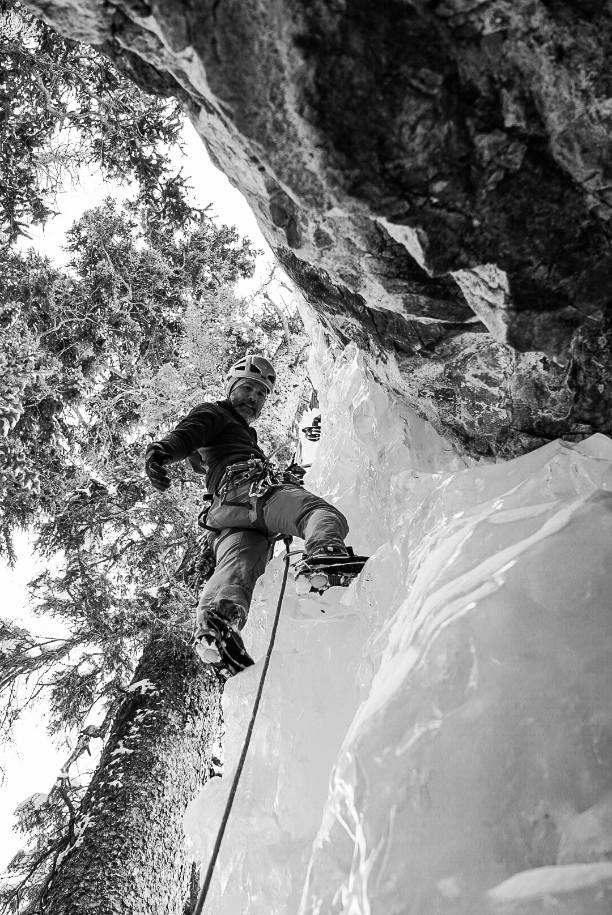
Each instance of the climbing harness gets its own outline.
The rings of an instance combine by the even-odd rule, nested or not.
[[[262,671],[245,740],[231,787],[202,888],[199,895],[192,915],[201,915],[209,889],[223,838],[248,751],[254,727],[274,644],[287,582],[291,553],[289,549],[292,537],[284,537],[285,551],[285,566],[269,644]]]
[[[282,470],[266,459],[252,458],[247,460],[231,464],[225,471],[214,494],[208,494],[204,496],[205,505],[198,517],[199,526],[215,532],[219,530],[208,525],[207,518],[216,497],[223,505],[251,509],[254,521],[257,517],[257,502],[277,488],[287,484],[303,486],[303,474],[293,470],[292,467]],[[236,502],[228,499],[229,493],[247,483],[249,484],[246,502]]]

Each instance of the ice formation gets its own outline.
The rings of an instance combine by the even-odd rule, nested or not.
[[[466,465],[426,422],[406,411],[369,378],[356,351],[350,348],[337,361],[320,345],[311,368],[322,400],[323,434],[306,485],[329,498],[348,515],[354,548],[373,557],[350,589],[331,589],[321,598],[299,598],[289,586],[258,723],[224,842],[207,908],[214,915],[529,915],[553,911],[567,915],[602,915],[612,910],[612,618],[610,607],[610,556],[612,541],[612,441],[600,434],[573,446],[559,440],[508,463]],[[187,830],[206,867],[248,720],[262,662],[227,683],[224,699],[226,723],[224,778],[210,781],[187,813]],[[264,657],[284,560],[277,556],[259,584],[244,638],[256,658]]]

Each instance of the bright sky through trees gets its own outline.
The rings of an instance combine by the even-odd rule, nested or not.
[[[1,750],[0,764],[6,775],[0,794],[0,871],[4,868],[22,842],[12,831],[12,811],[19,802],[33,793],[48,793],[63,761],[70,752],[67,746],[59,747],[51,741],[46,732],[42,702],[36,710],[27,710],[17,727],[13,744]],[[209,213],[217,222],[236,226],[240,234],[249,237],[255,247],[261,251],[254,279],[239,284],[238,291],[244,294],[257,287],[270,272],[273,265],[272,255],[257,226],[255,218],[242,196],[212,164],[200,139],[190,123],[186,121],[183,133],[184,153],[177,152],[171,157],[193,188],[193,202],[202,208],[212,203]],[[109,195],[120,200],[129,196],[130,190],[104,180],[100,173],[81,173],[80,183],[59,195],[56,208],[60,212],[43,227],[35,226],[30,229],[31,241],[23,240],[23,246],[31,245],[59,264],[65,264],[69,258],[62,249],[66,231],[85,210],[98,205]],[[37,631],[55,633],[56,624],[35,618],[28,612],[26,583],[36,572],[35,558],[31,556],[27,536],[18,539],[19,554],[16,569],[8,569],[3,562],[0,566],[0,587],[2,615],[34,625]],[[274,298],[280,287],[274,283],[268,291]],[[286,300],[287,294],[285,289],[280,295]]]
[[[236,226],[240,234],[248,236],[256,247],[264,252],[260,261],[259,274],[272,264],[272,255],[258,227],[254,216],[241,194],[232,186],[227,178],[213,166],[201,141],[191,123],[186,120],[183,132],[184,154],[177,150],[171,158],[176,167],[181,169],[188,182],[193,188],[193,200],[201,207],[212,204],[211,214],[219,222]],[[61,249],[66,231],[83,211],[99,204],[108,194],[120,200],[130,195],[130,187],[122,187],[103,179],[100,173],[83,173],[80,185],[68,189],[59,196],[57,209],[61,212],[43,228],[36,226],[31,229],[32,242],[40,252],[46,254],[59,263],[65,263],[68,259]]]

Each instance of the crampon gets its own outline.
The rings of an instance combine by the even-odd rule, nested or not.
[[[329,588],[337,586],[347,587],[362,570],[370,557],[364,556],[356,556],[351,547],[347,547],[347,554],[316,554],[312,556],[305,556],[295,566],[295,583],[297,594],[304,595],[310,593],[317,593],[321,594]]]

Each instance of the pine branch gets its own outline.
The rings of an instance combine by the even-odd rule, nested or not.
[[[47,800],[47,804],[52,805],[55,794],[59,795],[68,813],[68,819],[61,836],[51,843],[43,853],[38,855],[28,867],[28,871],[18,885],[3,898],[1,912],[9,912],[11,903],[16,900],[38,870],[53,855],[49,871],[35,897],[26,910],[27,915],[33,915],[44,910],[45,901],[56,874],[60,856],[69,851],[75,840],[78,812],[68,792],[71,783],[69,773],[71,768],[85,752],[90,753],[89,745],[92,739],[105,737],[112,721],[114,709],[109,709],[100,725],[90,725],[80,733],[75,747],[63,765]]]
[[[11,903],[18,899],[20,893],[25,888],[41,865],[60,847],[63,841],[63,837],[61,837],[39,856],[37,857],[26,875],[17,887],[9,891],[7,896],[1,900],[2,904],[2,913],[11,911]]]

